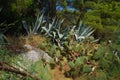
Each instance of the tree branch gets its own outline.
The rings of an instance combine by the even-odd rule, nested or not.
[[[21,71],[20,69],[13,66],[9,64],[8,66],[8,63],[2,62],[0,62],[0,70],[12,72],[18,74],[19,74],[23,76],[28,76],[36,80],[40,80],[37,76],[33,75],[28,72],[24,71]]]

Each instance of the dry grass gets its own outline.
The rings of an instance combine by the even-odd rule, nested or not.
[[[63,74],[60,70],[60,66],[58,65],[56,65],[55,69],[51,70],[51,72],[52,80],[72,80],[72,78],[69,78],[65,77],[64,72]]]
[[[20,43],[29,44],[35,47],[37,47],[40,45],[44,42],[46,41],[46,38],[42,36],[39,35],[30,35],[25,37],[20,37],[20,40],[21,42]],[[25,40],[25,41],[24,40]],[[23,41],[23,42],[22,41]]]
[[[22,51],[23,47],[25,44],[29,44],[33,46],[34,47],[39,47],[42,43],[46,41],[46,38],[39,35],[31,35],[27,36],[19,36],[21,37],[7,36],[7,37],[10,43],[11,44],[6,46],[8,49],[14,53],[20,53]]]

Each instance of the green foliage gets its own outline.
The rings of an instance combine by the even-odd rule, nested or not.
[[[46,48],[47,52],[51,53],[51,55],[55,55],[55,56],[58,60],[59,64],[62,63],[63,65],[67,61],[70,67],[70,69],[71,70],[67,71],[66,70],[67,76],[75,78],[76,77],[77,77],[84,80],[85,79],[90,80],[95,79],[102,80],[111,79],[115,76],[113,75],[118,75],[120,72],[119,65],[120,67],[120,57],[114,53],[113,54],[113,50],[116,49],[111,47],[104,44],[100,45],[100,47],[94,51],[94,49],[93,49],[95,44],[93,43],[87,43],[78,44],[77,42],[73,44],[69,44],[69,48],[71,45],[71,49],[67,49],[65,46],[65,49],[61,50],[58,46],[50,44],[46,45],[47,49]],[[28,69],[26,70],[32,73],[32,74],[36,74],[40,79],[49,80],[51,79],[50,72],[50,67],[49,65],[45,65],[44,62],[40,61],[39,61],[34,64],[30,62],[29,63],[24,62],[24,61],[20,56],[18,57],[14,57],[14,60],[12,57],[12,64],[18,66],[22,67],[24,69]],[[10,77],[9,73],[2,72],[0,73],[6,74],[7,79],[9,77],[11,78],[18,79],[16,78],[20,79],[20,77],[19,75],[11,74],[11,76]],[[59,60],[63,57],[65,57],[66,60],[63,63]],[[29,79],[29,77],[22,77],[22,78],[31,80],[33,79]],[[88,55],[89,51],[90,51],[92,50],[91,56]],[[55,61],[52,61],[52,64],[56,65]],[[93,67],[94,67],[97,66],[97,69],[96,67],[93,73]],[[2,79],[6,79],[5,77],[2,77]],[[76,56],[76,54],[79,54],[79,56]],[[29,68],[27,67],[25,66],[29,66]],[[9,76],[7,77],[7,73]],[[1,52],[4,53],[6,52]],[[7,59],[8,61],[8,56]],[[69,58],[71,57],[72,59]],[[1,56],[3,56],[2,54]],[[54,58],[54,56],[52,57]],[[80,75],[82,76],[79,76]]]
[[[89,38],[94,31],[94,29],[90,27],[86,26],[81,22],[83,21],[81,21],[78,28],[75,29],[76,26],[74,27],[73,28],[71,31],[73,30],[73,33],[72,31],[73,34],[70,34],[75,36],[75,40],[79,42],[81,42],[85,40],[87,38]]]
[[[66,8],[67,4],[66,0],[59,0],[59,5],[64,6],[62,7]]]
[[[9,52],[6,50],[4,50],[0,49],[0,56],[3,56],[1,57],[0,58],[0,62],[4,62],[3,61],[9,64],[10,65],[15,66],[13,67],[17,68],[17,70],[29,72],[31,75],[35,75],[41,80],[41,79],[44,80],[51,80],[50,70],[51,70],[49,65],[44,65],[46,64],[42,61],[39,61],[35,63],[29,61],[24,59],[21,54],[17,55],[14,55]],[[33,80],[34,78],[29,77],[31,76],[26,76],[20,75],[18,72],[18,74],[14,72],[8,71],[0,70],[0,75],[1,75],[0,79],[4,80],[9,79],[22,80],[26,79],[24,80]],[[0,66],[1,68],[1,64]]]
[[[45,64],[41,61],[38,61],[38,62],[32,65],[30,65],[32,66],[28,69],[33,71],[30,71],[34,73],[32,74],[37,74],[37,77],[38,75],[40,79],[45,80],[51,80],[50,71],[50,66],[48,65],[43,65]]]
[[[61,46],[61,44],[65,43],[63,42],[67,40],[69,35],[68,34],[68,28],[64,29],[64,30],[60,27],[62,27],[62,24],[64,20],[59,19],[55,18],[54,18],[52,22],[53,23],[48,23],[50,22],[46,23],[46,26],[41,28],[43,29],[43,30],[45,34],[45,36],[50,37],[53,42],[53,43],[57,43],[58,46]]]
[[[53,19],[52,25],[51,23],[49,23],[44,27],[41,28],[43,29],[46,36],[51,38],[53,42],[57,42],[58,47],[59,46],[63,45],[67,40],[68,42],[69,37],[70,39],[72,35],[73,37],[74,35],[73,40],[74,40],[78,42],[83,42],[85,39],[90,37],[94,31],[94,29],[90,27],[86,26],[82,23],[82,20],[80,23],[78,28],[76,25],[74,26],[70,29],[68,27],[64,29],[60,28],[62,27],[63,20],[58,19],[54,18],[56,19]]]
[[[85,3],[85,7],[88,9],[93,9],[96,3],[92,1],[86,1]]]
[[[18,80],[23,78],[18,78],[20,77],[14,74],[12,74],[8,72],[0,71],[1,78],[0,76],[0,79],[2,80],[11,79],[15,80],[14,79]]]
[[[120,57],[111,51],[109,50],[112,50],[108,47],[105,47],[104,45],[99,48],[101,49],[98,49],[98,50],[95,54],[93,58],[94,59],[100,62],[99,63],[100,69],[103,69],[104,72],[109,72],[104,74],[109,75],[119,74],[120,73],[120,69],[116,66],[120,66]],[[114,65],[114,69],[113,67]],[[113,69],[113,70],[112,71],[112,69]]]
[[[11,3],[11,6],[12,10],[17,12],[20,13],[25,10],[33,4],[33,0],[26,0],[20,1],[22,0],[16,0],[15,2]]]
[[[81,21],[77,28],[77,26],[73,26],[79,18],[80,13],[82,14],[82,12],[70,12],[65,10],[63,12],[59,12],[60,16],[62,13],[62,17],[65,18],[64,20],[59,18],[55,18],[51,20],[51,22],[47,19],[45,23],[44,23],[43,19],[43,15],[37,17],[35,24],[31,27],[24,21],[23,22],[23,26],[26,31],[28,35],[33,34],[40,33],[46,36],[48,40],[44,41],[46,42],[41,44],[39,47],[49,53],[53,58],[53,59],[50,63],[55,66],[56,65],[60,65],[60,69],[61,69],[66,73],[68,77],[77,78],[76,80],[115,80],[113,79],[119,80],[120,68],[119,69],[120,63],[120,35],[119,37],[120,31],[119,32],[120,26],[120,2],[116,2],[117,0],[112,1],[110,0],[104,0],[106,1],[100,0],[94,1],[74,0],[74,4],[77,9],[82,8],[79,10],[85,9],[85,15],[83,18],[84,25]],[[9,63],[12,65],[36,75],[36,76],[42,80],[51,80],[50,65],[42,61],[39,61],[33,64],[32,62],[24,60],[21,56],[17,55],[11,55],[13,54],[2,46],[0,46],[0,57],[0,61],[4,61]],[[33,4],[33,0],[25,0],[21,2],[21,0],[11,1],[10,3],[12,11],[16,12],[20,14],[25,11]],[[23,76],[13,73],[9,72],[5,72],[4,70],[0,72],[0,79],[3,80],[9,79],[22,80],[34,80],[28,76]],[[95,28],[95,32],[94,36],[101,37],[105,36],[105,38],[111,39],[116,42],[109,43],[104,43],[96,44],[93,42],[98,41],[92,36],[91,36],[94,31]],[[0,23],[0,27],[2,27],[0,30],[1,33],[8,29],[9,24],[2,22],[4,23]],[[0,34],[0,45],[2,44],[6,44],[8,42],[6,38],[3,34]],[[62,0],[61,3],[65,8],[67,4],[66,0]],[[66,68],[65,64],[66,65],[71,68],[67,70],[61,68]],[[91,11],[86,12],[86,9],[89,9],[90,7]],[[51,39],[53,43],[50,43],[49,39]],[[32,23],[32,21],[29,15],[29,19]],[[66,27],[68,26],[72,25],[71,26],[73,27]],[[0,8],[0,11],[4,9]],[[73,16],[71,15],[76,14]],[[4,27],[6,26],[7,28]],[[90,26],[92,27],[87,27]],[[98,46],[100,47],[95,47]]]
[[[0,46],[0,54],[1,58],[0,56],[0,61],[3,61],[10,62],[10,59],[8,59],[12,56],[9,51],[3,48],[4,47],[1,48]]]
[[[120,37],[119,35],[116,41],[116,43],[120,44]]]
[[[78,57],[75,61],[76,62],[70,61],[69,63],[71,70],[69,72],[70,76],[74,77],[78,77],[80,74],[85,73],[89,73],[93,70],[92,69],[89,65],[86,65],[87,57],[85,56],[80,56],[82,57]]]
[[[83,72],[86,73],[90,73],[92,70],[91,66],[87,65],[84,65]]]
[[[101,57],[104,57],[104,55],[106,51],[105,52],[106,48],[100,46],[100,47],[97,51],[97,53],[92,57],[96,60],[101,59]]]
[[[43,13],[40,17],[40,14],[39,14],[35,23],[31,29],[31,26],[27,25],[26,21],[23,20],[23,22],[22,20],[23,26],[26,31],[28,35],[37,34],[38,32],[38,30],[40,30],[41,25],[43,22]]]
[[[87,25],[94,27],[96,29],[96,33],[99,34],[103,35],[101,34],[103,34],[107,36],[108,34],[110,35],[115,34],[119,32],[118,30],[119,28],[119,20],[120,22],[119,18],[120,19],[119,17],[120,15],[118,14],[120,11],[117,9],[120,8],[119,5],[118,7],[119,2],[113,2],[109,4],[107,3],[99,3],[95,4],[94,8],[89,12],[86,13],[84,17],[84,23]],[[113,37],[115,35],[111,36]],[[111,32],[112,30],[112,34]]]
[[[4,35],[0,33],[0,46],[3,45],[8,44],[8,40],[5,35]]]
[[[84,3],[84,0],[74,0],[74,6],[79,9],[82,4],[83,7]]]
[[[104,33],[104,28],[101,21],[101,18],[98,16],[91,15],[92,13],[96,13],[98,11],[93,11],[95,12],[91,11],[93,12],[86,13],[84,17],[84,23],[87,25],[94,27],[96,29],[96,33],[97,31],[100,35],[100,33]],[[96,15],[97,15],[98,14],[96,14]]]
[[[120,66],[120,59],[118,50],[117,52],[115,51],[114,53],[114,50],[118,47],[120,46],[113,47],[115,48],[109,46],[109,45],[104,44],[100,45],[100,47],[99,48],[94,50],[94,48],[93,50],[95,44],[93,45],[89,44],[89,45],[86,43],[82,43],[84,44],[75,44],[69,45],[70,49],[68,48],[64,48],[67,49],[69,51],[71,51],[69,54],[67,53],[69,56],[65,56],[68,57],[68,62],[71,69],[70,70],[67,74],[68,76],[72,76],[74,79],[74,77],[78,77],[80,74],[81,76],[80,79],[84,77],[86,75],[81,75],[82,74],[86,74],[87,78],[86,79],[90,80],[94,79],[105,80],[115,76],[111,76],[116,74],[116,75],[120,73],[120,68],[117,67]],[[72,57],[72,61],[69,61],[69,57],[70,56],[71,56]],[[96,65],[97,67],[97,69],[96,67],[94,72],[93,69]],[[81,54],[78,56],[76,56],[76,54]],[[92,76],[89,74],[93,73]],[[70,54],[71,53],[71,55],[69,55]]]

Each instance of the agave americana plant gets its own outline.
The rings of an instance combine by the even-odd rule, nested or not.
[[[8,44],[8,40],[6,36],[4,34],[0,33],[0,45],[3,45]]]
[[[63,23],[64,20],[60,20],[62,21],[58,20],[60,19],[54,18],[51,24],[49,21],[48,21],[45,27],[42,27],[42,28],[45,32],[46,37],[47,35],[52,36],[53,32],[59,31],[62,23]]]
[[[43,22],[43,13],[40,17],[40,13],[37,17],[37,19],[33,27],[33,29],[31,26],[27,25],[26,21],[24,19],[22,22],[23,26],[26,31],[28,35],[31,34],[37,34],[39,29],[40,29],[41,24],[45,22],[44,20]]]
[[[74,26],[72,29],[72,33],[75,37],[75,39],[77,42],[81,42],[85,40],[87,38],[91,36],[91,35],[94,31],[95,30],[91,27],[85,26],[82,21],[81,21],[79,25],[79,27]]]
[[[0,48],[1,46],[1,45],[8,44],[8,41],[6,36],[2,33],[0,33]],[[2,8],[0,8],[0,13],[2,10]]]
[[[67,32],[68,34],[68,30],[66,27],[66,30],[62,30],[61,27],[64,20],[59,20],[61,19],[54,18],[52,22],[52,23],[47,22],[47,23],[45,27],[42,27],[43,31],[44,31],[46,36],[51,38],[53,42],[57,42],[57,44],[62,44],[64,41],[65,40],[68,38]]]

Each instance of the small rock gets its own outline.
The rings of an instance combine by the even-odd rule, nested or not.
[[[23,55],[26,60],[30,60],[30,61],[34,62],[38,61],[42,59],[45,59],[46,62],[49,62],[51,58],[47,53],[40,49],[35,48],[28,44],[23,47],[27,49],[27,52],[23,53]]]

